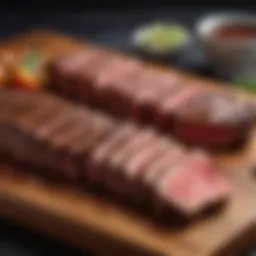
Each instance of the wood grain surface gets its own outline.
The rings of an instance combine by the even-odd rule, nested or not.
[[[241,249],[256,239],[256,180],[255,176],[256,154],[256,131],[254,131],[247,146],[236,153],[213,155],[216,161],[231,187],[231,198],[228,204],[219,214],[197,222],[182,230],[173,230],[157,227],[137,214],[128,211],[111,202],[90,195],[81,190],[65,184],[54,184],[20,170],[4,165],[0,165],[0,213],[5,218],[9,218],[37,229],[42,232],[52,235],[81,247],[92,249],[100,255],[150,255],[183,256],[208,256],[212,255],[227,256],[235,255]],[[45,51],[49,59],[57,54],[76,49],[90,47],[81,41],[47,31],[37,31],[7,39],[0,44],[0,51],[12,50],[18,53],[31,46],[41,46]],[[255,97],[248,97],[245,93],[242,97],[255,101]],[[193,75],[185,74],[191,79],[196,79]],[[210,86],[215,85],[214,81],[208,81]]]

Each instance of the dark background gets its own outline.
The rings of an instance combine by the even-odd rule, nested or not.
[[[238,0],[234,1],[230,0],[223,1],[219,0],[207,0],[209,1],[195,0],[191,1],[187,0],[151,0],[136,0],[125,1],[111,0],[107,1],[101,0],[73,0],[75,1],[67,0],[62,2],[60,1],[43,0],[39,1],[31,1],[33,0],[17,1],[12,0],[10,1],[5,0],[1,2],[2,7],[23,8],[35,8],[42,7],[47,8],[66,9],[70,10],[71,7],[74,10],[81,10],[81,8],[87,9],[90,8],[102,9],[109,8],[117,8],[132,7],[138,8],[153,7],[157,6],[162,5],[173,7],[178,6],[183,7],[187,6],[196,7],[200,6],[209,7],[218,7],[222,8],[225,7],[232,8],[236,7],[238,8],[243,7],[248,8],[255,7],[256,5],[255,1],[245,0]]]
[[[0,37],[5,37],[17,33],[36,28],[48,28],[58,30],[62,32],[77,36],[81,36],[85,38],[98,43],[107,44],[121,49],[130,51],[129,36],[133,30],[137,25],[157,19],[166,19],[178,21],[192,30],[197,19],[210,12],[221,10],[243,10],[256,11],[256,1],[244,0],[211,0],[205,1],[199,0],[195,1],[177,0],[168,1],[160,0],[115,1],[111,0],[105,1],[94,0],[86,1],[79,0],[65,1],[55,0],[27,1],[13,1],[1,0],[0,9]],[[0,219],[0,256],[41,256],[45,255],[50,256],[60,255],[67,256],[80,256],[88,253],[79,251],[67,246],[15,224]],[[207,62],[202,53],[195,40],[188,51],[176,64],[176,65],[201,73],[212,75],[208,68]],[[248,248],[248,251],[241,255],[253,255],[254,251]]]

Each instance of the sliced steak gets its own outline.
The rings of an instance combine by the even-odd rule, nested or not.
[[[206,153],[186,150],[176,142],[164,137],[150,128],[145,129],[130,123],[123,123],[117,120],[85,107],[79,107],[46,92],[33,93],[1,89],[0,93],[2,102],[0,110],[0,155],[8,157],[40,170],[42,174],[82,183],[83,186],[98,184],[123,202],[147,202],[160,216],[167,215],[170,220],[176,215],[187,220],[196,215],[200,215],[202,211],[225,200],[227,196],[227,185],[215,168]]]
[[[98,99],[98,104],[106,108],[109,108],[110,111],[115,111],[116,101],[119,101],[117,91],[117,87],[121,86],[123,87],[127,87],[126,80],[130,81],[139,74],[141,70],[141,66],[140,62],[132,60],[130,61],[124,60],[121,58],[116,58],[110,62],[108,66],[107,66],[102,70],[97,78],[95,86],[96,92]],[[127,86],[131,87],[134,85],[130,82]]]
[[[48,66],[48,71],[50,75],[50,81],[51,85],[55,87],[60,91],[67,94],[74,93],[73,89],[74,89],[72,84],[70,83],[75,73],[80,67],[85,65],[87,61],[89,61],[90,58],[92,54],[87,55],[89,54],[87,52],[83,51],[78,51],[80,52],[75,52],[71,53],[67,56],[63,56],[59,57],[55,60],[52,61]],[[93,51],[90,53],[94,53]]]
[[[98,78],[102,71],[106,67],[110,64],[110,61],[109,54],[105,52],[96,52],[96,54],[90,58],[90,59],[86,64],[86,65],[80,67],[74,74],[71,81],[75,91],[76,91],[76,97],[81,101],[85,103],[89,102],[95,104],[95,101],[97,104],[97,90],[95,89],[96,85],[97,78]]]
[[[186,162],[177,166],[169,171],[157,181],[155,185],[156,201],[156,210],[161,213],[168,212],[169,210],[169,214],[173,214],[173,208],[180,214],[189,218],[205,211],[208,207],[212,207],[214,204],[218,204],[227,198],[229,191],[224,180],[217,172],[209,158],[203,154],[199,153]],[[171,206],[171,209],[167,208]]]
[[[186,102],[191,98],[195,97],[198,93],[199,95],[200,89],[197,87],[182,87],[175,91],[162,102],[157,111],[156,116],[156,124],[162,129],[169,132],[172,131],[173,127],[174,115],[177,109],[178,109]]]
[[[34,167],[38,167],[46,169],[51,167],[51,155],[48,149],[48,146],[43,142],[38,140],[29,133],[23,130],[11,123],[6,122],[1,120],[0,123],[0,156],[11,158],[23,163],[28,164]]]
[[[0,110],[1,134],[1,152],[8,155],[13,158],[22,162],[35,165],[33,166],[49,168],[54,174],[58,173],[71,178],[76,178],[78,175],[78,167],[77,159],[82,157],[84,162],[91,147],[110,134],[116,128],[116,123],[110,118],[104,118],[99,115],[96,118],[92,111],[77,107],[67,102],[47,93],[26,93],[19,91],[12,91],[1,89],[1,99],[3,103]],[[2,147],[6,141],[6,150]],[[15,102],[13,98],[19,99]],[[17,142],[17,147],[14,146]],[[73,139],[71,141],[70,135]]]
[[[168,150],[169,146],[169,141],[160,137],[154,139],[151,144],[146,146],[142,148],[138,152],[136,151],[129,157],[124,165],[124,169],[120,174],[122,177],[119,179],[123,181],[122,183],[127,187],[126,192],[128,198],[132,198],[134,202],[141,203],[145,197],[144,192],[142,188],[142,178],[145,172],[147,172],[150,167],[155,160],[159,158]]]
[[[108,168],[109,172],[106,176],[105,184],[108,189],[113,192],[117,195],[125,195],[126,193],[126,187],[118,180],[123,177],[123,173],[125,168],[125,164],[127,159],[136,152],[138,152],[143,148],[152,143],[152,142],[156,137],[156,133],[150,129],[146,129],[148,130],[143,130],[139,131],[136,134],[133,138],[131,138],[129,142],[120,146],[119,150],[113,154],[110,160],[110,163]]]
[[[138,131],[133,125],[129,124],[124,125],[119,127],[116,132],[94,147],[91,152],[87,165],[88,167],[88,172],[84,174],[88,179],[94,183],[98,183],[102,184],[105,179],[106,175],[109,175],[108,170],[110,163],[112,155],[116,153],[124,144],[127,144]]]
[[[49,79],[55,81],[56,87],[63,91],[68,95],[73,93],[78,98],[85,103],[89,103],[95,106],[122,117],[128,117],[134,120],[144,123],[153,123],[156,127],[168,132],[173,132],[173,128],[177,136],[190,144],[202,145],[206,147],[220,147],[229,145],[241,140],[246,137],[245,133],[251,129],[251,122],[256,120],[256,109],[255,104],[250,106],[240,100],[238,104],[233,101],[220,99],[207,102],[203,99],[208,92],[207,86],[207,82],[187,78],[177,72],[169,72],[150,67],[137,60],[119,56],[108,51],[94,48],[69,54],[53,61],[49,66]],[[204,108],[204,110],[211,121],[203,122],[194,121],[190,118],[191,112],[196,113],[201,112],[200,108]],[[226,118],[229,115],[234,115],[232,113],[238,114],[239,117]],[[219,93],[220,98],[226,98],[225,93]],[[239,122],[247,129],[240,129]],[[220,134],[215,136],[210,137],[209,133]],[[188,124],[193,132],[189,133]],[[224,107],[226,111],[218,111]],[[240,121],[233,122],[235,119]],[[207,96],[208,99],[213,96]],[[208,94],[216,94],[212,92]],[[226,121],[232,119],[232,121]]]
[[[229,95],[225,95],[217,93],[207,93],[189,100],[175,113],[174,133],[179,139],[188,144],[195,145],[199,145],[207,148],[218,149],[233,146],[238,142],[244,142],[248,135],[254,121],[253,110],[250,104],[247,104],[238,99]]]
[[[166,153],[153,164],[152,165],[147,172],[143,173],[142,182],[143,180],[144,185],[147,189],[152,187],[153,184],[167,172],[176,165],[179,164],[189,157],[186,150],[176,146],[173,147],[169,147],[169,148]]]
[[[134,96],[132,100],[132,106],[131,111],[132,111],[131,115],[134,119],[140,123],[145,124],[149,124],[154,123],[155,119],[156,113],[157,108],[166,97],[166,95],[167,95],[173,91],[175,91],[178,89],[174,86],[171,88],[159,88],[155,87],[153,88],[145,87],[138,91]]]

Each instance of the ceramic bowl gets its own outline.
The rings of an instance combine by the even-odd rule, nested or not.
[[[179,55],[181,53],[185,50],[190,43],[191,39],[191,36],[188,30],[183,26],[174,22],[168,22],[164,21],[166,22],[154,22],[144,25],[141,26],[134,30],[134,31],[131,38],[133,47],[135,51],[145,57],[148,57],[154,59],[165,60],[169,60],[176,59]],[[150,47],[150,45],[146,45],[145,40],[144,42],[145,36],[148,32],[156,23],[175,27],[175,28],[180,30],[180,33],[184,34],[183,35],[183,40],[180,41],[180,42],[173,45],[170,45],[170,47],[164,47],[164,49],[155,49]],[[173,33],[170,33],[171,38],[172,34]],[[170,38],[170,42],[172,39]]]
[[[199,20],[196,25],[196,33],[210,64],[216,73],[227,78],[233,78],[239,76],[256,76],[256,37],[231,39],[223,40],[223,38],[217,37],[213,34],[215,30],[221,27],[229,25],[248,25],[256,28],[256,16],[251,14],[245,13],[229,12],[231,13],[221,13],[208,15]]]

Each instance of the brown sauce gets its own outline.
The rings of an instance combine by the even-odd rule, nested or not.
[[[219,38],[221,39],[238,40],[245,39],[249,39],[256,38],[256,26],[243,24],[232,24],[228,25],[224,25],[220,27],[219,27],[214,31],[214,35]]]

